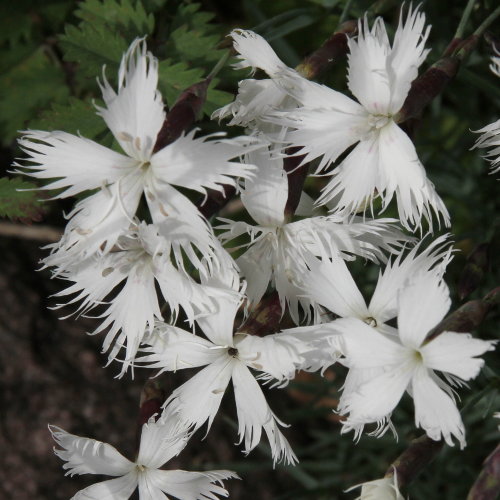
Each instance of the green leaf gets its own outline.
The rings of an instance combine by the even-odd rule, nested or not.
[[[223,51],[215,49],[220,40],[219,34],[208,34],[201,28],[195,28],[185,25],[176,29],[171,34],[169,43],[173,44],[174,49],[176,53],[181,58],[191,61],[201,60],[206,61],[216,61],[222,56]]]
[[[97,28],[102,27],[112,30],[120,34],[123,38],[131,40],[137,36],[141,36],[151,33],[154,28],[154,17],[146,12],[140,1],[122,0],[107,0],[103,2],[99,0],[87,0],[79,5],[79,9],[74,14],[87,23]]]
[[[18,0],[14,1],[6,1],[0,2],[0,43],[7,42],[10,44],[15,44],[21,42],[25,42],[36,39],[40,40],[46,38],[48,34],[59,31],[62,23],[74,6],[72,1],[50,0]]]
[[[65,82],[65,75],[61,68],[52,61],[42,47],[33,52],[27,57],[21,60],[6,73],[0,77],[0,127],[0,132],[2,136],[2,144],[7,145],[15,138],[18,130],[25,128],[30,120],[36,116],[38,112],[47,107],[50,103],[64,101],[68,95],[68,89]]]
[[[162,8],[167,2],[167,0],[142,0],[142,3],[144,7],[147,12],[155,12]]]
[[[95,138],[107,129],[105,122],[100,116],[96,114],[96,109],[92,102],[80,100],[71,96],[68,101],[53,104],[52,108],[45,111],[41,116],[30,123],[31,128],[44,130],[48,131],[59,130],[75,134],[80,134],[87,138]]]
[[[101,73],[103,66],[106,65],[107,73],[112,76],[117,73],[121,58],[128,46],[128,42],[115,33],[102,27],[94,27],[88,24],[83,24],[77,27],[70,25],[66,26],[65,34],[60,36],[60,43],[64,53],[64,60],[79,63],[79,70],[83,76],[94,78]]]
[[[180,6],[171,25],[171,31],[167,45],[166,52],[176,59],[180,59],[184,61],[195,61],[201,64],[209,62],[212,63],[218,60],[222,56],[224,51],[216,48],[221,38],[220,33],[220,27],[209,22],[213,19],[213,13],[199,12],[200,4],[194,3]]]
[[[29,182],[25,182],[18,178],[10,179],[5,177],[0,179],[0,217],[7,217],[12,220],[19,220],[25,222],[36,221],[41,220],[44,211],[42,207],[42,202],[38,199],[37,186]]]
[[[204,73],[203,69],[197,68],[189,68],[187,64],[183,62],[173,63],[170,58],[159,63],[159,87],[166,103],[168,107],[171,107],[182,91],[191,85],[200,81],[204,78]]]
[[[152,14],[148,14],[140,1],[124,0],[108,0],[104,2],[97,0],[87,0],[80,4],[75,14],[81,21],[77,27],[73,25],[67,25],[64,34],[60,36],[60,43],[64,53],[64,60],[79,63],[79,70],[84,76],[94,78],[101,73],[104,64],[112,80],[116,74],[122,55],[135,38],[150,34],[154,28],[154,18]]]

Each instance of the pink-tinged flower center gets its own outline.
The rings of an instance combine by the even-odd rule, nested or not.
[[[368,122],[371,128],[374,129],[380,129],[387,125],[392,119],[392,115],[374,114],[370,114],[368,117]]]

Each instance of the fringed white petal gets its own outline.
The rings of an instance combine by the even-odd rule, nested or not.
[[[429,272],[414,277],[407,286],[400,289],[398,299],[398,322],[399,334],[402,344],[410,348],[418,349],[431,329],[441,321],[450,308],[451,302],[448,288],[439,275]]]
[[[500,57],[494,56],[491,59],[490,69],[496,76],[500,77]],[[499,55],[500,55],[498,51],[498,50],[495,52]]]
[[[389,111],[391,99],[391,89],[389,75],[387,69],[387,57],[390,51],[388,38],[382,18],[376,18],[371,31],[368,26],[368,21],[366,16],[363,21],[359,20],[358,27],[359,34],[357,38],[348,38],[349,52],[348,61],[349,65],[348,72],[348,82],[349,88],[366,110],[372,114],[379,115],[386,115]]]
[[[413,370],[409,365],[400,364],[399,366],[392,367],[376,377],[357,387],[357,391],[343,394],[339,403],[339,408],[341,415],[349,414],[348,421],[352,421],[355,425],[380,422],[386,420],[397,405],[411,381]]]
[[[491,163],[491,174],[500,172],[500,120],[496,121],[476,131],[476,133],[481,133],[481,135],[472,148],[492,148],[482,156]]]
[[[138,477],[137,472],[133,471],[121,477],[97,483],[77,492],[77,494],[72,497],[71,500],[128,500],[138,485]]]
[[[264,295],[273,276],[273,246],[263,239],[262,239],[249,248],[244,254],[237,259],[237,263],[242,277],[246,279],[247,283],[246,294],[250,305],[254,305],[258,304]]]
[[[398,292],[408,279],[420,273],[426,273],[432,269],[437,273],[439,268],[443,273],[451,257],[451,243],[448,239],[450,235],[442,235],[434,240],[423,251],[421,242],[414,246],[405,257],[403,251],[393,260],[388,262],[383,272],[381,272],[369,306],[370,314],[380,323],[388,321],[397,315],[397,300]]]
[[[125,152],[131,157],[141,161],[148,161],[150,157],[158,135],[166,116],[162,99],[157,87],[158,79],[158,60],[149,52],[143,39],[136,39],[124,55],[121,62],[118,78],[118,94],[114,91],[103,74],[103,83],[100,84],[106,106],[105,108],[98,108],[100,114]]]
[[[142,494],[141,498],[155,500],[164,500],[167,498],[163,493],[170,495],[180,500],[218,500],[219,496],[227,497],[229,492],[225,489],[222,481],[233,478],[238,479],[240,478],[233,472],[225,470],[220,470],[200,472],[191,472],[179,470],[170,471],[158,470],[148,470],[143,479],[144,483],[139,483],[139,490]]]
[[[231,265],[226,256],[210,225],[197,208],[189,199],[172,186],[163,182],[153,182],[149,176],[145,184],[145,193],[147,202],[153,222],[157,225],[158,233],[170,241],[173,260],[179,269],[186,269],[186,258],[202,276],[206,271],[211,272],[223,265]]]
[[[268,121],[280,126],[291,128],[286,137],[287,142],[293,146],[302,148],[297,154],[304,155],[304,163],[322,157],[316,169],[316,173],[326,169],[349,147],[364,137],[369,130],[366,111],[358,104],[340,93],[319,85],[319,90],[316,106],[312,108],[306,106],[287,112],[275,112],[269,116]],[[300,103],[300,98],[296,98]]]
[[[236,361],[227,355],[227,349],[218,348],[220,355],[218,359],[203,369],[182,385],[174,390],[166,402],[165,412],[170,412],[178,414],[179,418],[189,426],[197,429],[208,421],[208,430],[209,430],[220,406],[221,400],[230,381]]]
[[[235,338],[235,346],[238,350],[239,358],[252,368],[268,375],[262,378],[275,381],[275,385],[286,385],[288,381],[294,378],[297,371],[304,362],[303,354],[312,349],[309,345],[291,334],[285,333],[279,333],[260,337],[253,335],[246,335],[238,334]]]
[[[286,173],[283,168],[283,158],[276,157],[277,151],[274,152],[275,156],[273,158],[273,151],[266,148],[262,148],[247,155],[246,161],[251,164],[257,167],[252,178],[246,180],[241,195],[241,199],[246,209],[255,221],[262,226],[281,226],[284,222],[284,211],[288,196],[288,178]]]
[[[472,338],[471,334],[448,332],[444,332],[428,343],[424,344],[420,349],[426,367],[434,370],[438,370],[458,377],[464,380],[470,380],[476,377],[484,364],[484,360],[476,358],[479,356],[495,348],[495,342]]]
[[[260,441],[263,429],[266,433],[271,447],[271,451],[274,463],[283,461],[287,464],[293,464],[297,462],[297,458],[286,439],[279,430],[277,423],[281,424],[270,409],[259,385],[246,366],[242,363],[235,363],[233,373],[233,382],[238,418],[238,431],[240,442],[244,441],[245,453],[249,453]]]
[[[304,290],[312,300],[324,306],[334,313],[342,317],[356,317],[361,319],[368,318],[369,314],[365,301],[354,281],[346,265],[342,259],[335,258],[331,260],[327,259],[312,259],[307,263],[310,270],[304,282]]]
[[[223,289],[218,289],[213,287],[209,289],[213,292],[213,307],[209,314],[204,314],[197,318],[197,322],[204,333],[210,341],[219,346],[233,346],[233,338],[234,322],[236,314],[241,304],[242,298],[239,294],[232,294]],[[215,296],[216,292],[219,295]]]
[[[144,266],[139,263],[133,267],[128,275],[123,287],[107,309],[101,316],[104,320],[93,333],[99,333],[109,328],[103,343],[103,352],[111,348],[109,355],[110,360],[116,359],[118,353],[122,347],[126,347],[125,359],[123,360],[122,375],[134,360],[140,345],[146,333],[152,331],[156,320],[162,318],[154,283],[154,276],[150,267],[146,262]]]
[[[108,253],[116,243],[118,239],[129,227],[133,223],[133,219],[143,191],[142,176],[136,172],[132,172],[115,183],[102,189],[77,203],[73,210],[68,215],[69,221],[57,248],[62,253],[61,258],[67,252],[76,258],[86,257],[96,253]]]
[[[221,136],[217,134],[194,139],[195,129],[175,141],[153,155],[151,159],[151,167],[153,171],[152,181],[155,185],[163,182],[191,189],[206,195],[208,189],[222,191],[224,185],[237,186],[237,178],[250,178],[254,169],[252,165],[237,162],[232,160],[262,146],[258,140],[250,136],[227,139],[213,139]]]
[[[415,407],[415,424],[425,430],[425,431],[430,438],[437,441],[443,439],[450,446],[454,445],[452,437],[457,439],[462,449],[465,447],[465,431],[460,414],[454,402],[446,392],[437,385],[435,381],[431,378],[426,368],[422,366],[415,373],[412,380],[412,391]]]
[[[190,433],[187,428],[179,419],[176,415],[170,414],[166,418],[163,416],[156,421],[153,416],[148,423],[143,424],[141,432],[140,446],[137,458],[135,462],[149,469],[157,469],[179,454],[185,447],[190,437]],[[148,470],[147,474],[153,471]]]
[[[57,189],[66,189],[62,192],[57,194],[53,198],[63,198],[76,195],[82,192],[105,187],[117,181],[135,168],[137,161],[120,154],[93,141],[61,131],[48,132],[28,130],[18,142],[21,148],[29,157],[25,160],[28,164],[14,164],[21,168],[17,172],[39,179],[57,179],[40,188],[44,190]]]
[[[372,206],[372,201],[376,194],[379,176],[378,170],[379,152],[379,142],[376,134],[370,134],[365,139],[361,140],[341,163],[335,168],[327,185],[323,188],[321,196],[315,203],[324,205],[334,199],[336,203],[336,212],[351,214],[356,213],[361,210],[367,205]]]
[[[234,66],[237,68],[245,68],[250,67],[254,72],[256,68],[263,69],[268,75],[272,77],[277,75],[281,72],[289,69],[279,58],[266,40],[261,36],[254,32],[247,30],[233,30],[230,35],[233,39],[233,44],[234,48],[238,53],[239,62]]]
[[[342,318],[336,320],[332,323],[332,327],[342,335],[342,349],[346,358],[349,367],[363,369],[396,366],[404,362],[406,350],[396,339],[392,340],[387,337],[357,318]]]
[[[153,369],[159,369],[160,373],[164,371],[175,371],[188,368],[194,368],[204,366],[213,362],[218,358],[220,354],[218,350],[213,349],[213,344],[209,341],[182,329],[162,322],[157,322],[153,334],[149,336],[145,342],[149,347],[141,349],[146,355],[136,359],[136,363]]]
[[[335,328],[335,322],[328,322],[312,325],[292,328],[283,330],[282,335],[290,336],[302,343],[305,349],[301,351],[301,355],[303,362],[299,369],[311,372],[320,371],[322,372],[335,363],[342,356],[340,342],[341,338],[340,334]]]
[[[438,219],[442,217],[445,227],[450,225],[449,214],[444,204],[435,191],[432,183],[427,179],[425,171],[419,160],[414,146],[409,137],[391,120],[387,125],[380,130],[378,140],[379,162],[378,167],[380,176],[376,187],[382,198],[384,209],[388,204],[395,193],[396,195],[400,221],[407,228],[420,228],[422,219],[424,217],[429,225],[430,232],[432,230],[432,210]]]
[[[387,69],[390,80],[391,92],[391,100],[389,112],[393,114],[398,112],[401,108],[408,94],[412,82],[418,75],[418,68],[424,61],[431,49],[425,49],[425,44],[430,31],[430,26],[425,27],[425,14],[419,11],[419,5],[414,11],[410,3],[405,21],[403,18],[403,8],[401,11],[398,28],[395,34],[392,50],[390,52],[387,62]]]
[[[260,80],[246,79],[239,82],[238,87],[238,93],[233,102],[217,110],[212,114],[211,118],[220,120],[228,117],[232,117],[227,125],[234,126],[236,125],[253,127],[260,130],[267,126],[263,121],[270,112],[282,108],[287,97],[287,92],[273,80],[269,79]]]
[[[408,237],[403,234],[396,224],[398,220],[392,219],[382,219],[374,220],[366,218],[354,217],[347,218],[339,214],[333,214],[325,217],[321,216],[308,218],[285,225],[285,231],[289,236],[289,240],[299,242],[298,247],[303,248],[314,255],[320,257],[326,256],[329,258],[340,257],[346,260],[353,260],[355,255],[377,262],[383,262],[387,260],[386,253],[395,253],[401,250],[403,243],[408,242]]]
[[[68,433],[58,427],[50,425],[49,428],[53,438],[62,449],[54,449],[55,454],[64,461],[66,462],[63,466],[68,475],[93,474],[99,474],[113,476],[121,476],[126,474],[133,470],[134,464],[121,455],[114,447],[106,443],[92,439],[78,436]]]

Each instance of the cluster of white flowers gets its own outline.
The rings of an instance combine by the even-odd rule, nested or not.
[[[298,459],[279,427],[285,425],[271,410],[258,380],[282,388],[301,370],[320,370],[339,362],[349,369],[337,411],[344,416],[343,429],[359,435],[373,423],[377,436],[392,427],[391,415],[406,390],[415,402],[415,423],[431,438],[465,446],[465,432],[452,389],[477,376],[484,362],[478,358],[495,344],[450,331],[425,340],[450,309],[450,296],[442,277],[453,253],[447,235],[422,243],[404,233],[400,225],[412,232],[428,227],[431,234],[435,216],[449,226],[449,213],[428,178],[409,137],[398,125],[398,114],[427,54],[425,15],[411,8],[400,20],[392,45],[380,17],[370,27],[366,19],[359,23],[359,35],[349,39],[348,85],[356,100],[306,79],[282,63],[264,39],[251,31],[235,30],[231,35],[240,60],[236,67],[265,70],[270,79],[242,81],[235,101],[214,114],[218,118],[233,117],[229,124],[247,126],[247,135],[227,140],[222,134],[198,138],[192,130],[161,149],[156,148],[157,136],[167,116],[158,87],[158,62],[142,40],[136,40],[122,58],[116,92],[104,78],[101,86],[105,107],[98,109],[122,151],[111,150],[83,137],[61,132],[27,131],[19,143],[28,156],[17,170],[38,179],[53,179],[42,188],[56,191],[55,199],[91,192],[70,211],[64,234],[43,263],[70,284],[57,295],[76,307],[78,315],[98,309],[101,322],[93,333],[107,331],[102,349],[120,363],[121,375],[139,367],[163,372],[198,367],[200,371],[169,395],[162,412],[143,426],[139,453],[134,463],[126,459],[112,446],[50,427],[69,474],[103,474],[117,477],[82,489],[74,499],[127,499],[138,486],[141,500],[174,497],[182,500],[213,499],[228,494],[220,481],[237,476],[229,471],[192,472],[159,470],[163,464],[183,450],[192,434],[207,423],[209,430],[230,381],[233,385],[240,443],[247,454],[257,446],[264,430],[270,444],[273,461],[294,464]],[[187,190],[207,194],[207,189],[222,190],[226,184],[240,189],[243,206],[256,224],[221,218],[217,233],[185,194]],[[284,167],[291,146],[305,163],[319,158],[316,174],[325,170],[330,179],[316,201],[303,193],[294,218],[286,211],[290,181]],[[239,319],[251,313],[270,286],[277,291],[283,314],[288,313],[298,327],[260,337],[247,334]],[[361,258],[383,266],[372,298],[367,306],[345,262]],[[395,197],[400,219],[373,218],[376,203],[384,210]],[[492,127],[485,129],[480,146],[499,146]],[[225,246],[237,238],[242,255],[234,261]],[[179,313],[186,317],[190,330],[178,326]],[[382,485],[401,499],[396,483]],[[350,148],[339,165],[331,166]]]

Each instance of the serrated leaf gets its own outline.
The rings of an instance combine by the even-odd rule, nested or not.
[[[30,128],[49,131],[60,130],[75,134],[80,134],[85,137],[92,139],[107,130],[106,124],[102,118],[96,114],[96,108],[91,102],[80,100],[74,97],[70,97],[68,101],[54,104],[50,109],[45,111],[41,116],[30,123]]]
[[[44,211],[42,207],[42,203],[38,198],[37,186],[31,183],[23,181],[17,178],[11,179],[5,177],[0,179],[0,217],[6,217],[12,220],[19,220],[25,222],[36,221],[41,220]]]
[[[176,53],[182,58],[192,61],[200,60],[209,61],[216,61],[221,57],[222,51],[215,48],[221,39],[218,34],[207,34],[202,28],[196,29],[185,25],[176,29],[171,34],[169,43],[173,45]]]
[[[200,64],[217,61],[223,55],[223,51],[216,48],[221,39],[220,30],[217,25],[210,23],[214,16],[210,13],[199,11],[200,4],[194,3],[193,4],[181,5],[178,10],[171,25],[171,31],[168,43],[166,49],[167,53],[176,59],[180,59],[184,61],[196,62]]]
[[[151,33],[154,28],[154,17],[146,12],[140,1],[122,0],[108,0],[105,2],[98,0],[87,0],[79,5],[79,9],[75,13],[76,16],[95,27],[102,26],[120,33],[126,39],[131,40],[137,36]]]
[[[175,15],[175,17],[171,25],[171,29],[174,30],[183,25],[196,26],[200,27],[209,23],[214,18],[214,14],[209,12],[199,11],[201,4],[197,3],[191,3],[189,4],[180,5]],[[213,26],[209,25],[210,29]]]
[[[102,27],[94,27],[88,24],[84,23],[78,27],[70,25],[66,26],[65,34],[60,36],[60,42],[64,52],[64,60],[79,63],[79,70],[84,76],[94,78],[101,73],[104,64],[110,75],[116,75],[121,58],[128,46],[128,42],[119,35],[108,30]]]
[[[2,135],[2,143],[7,145],[15,138],[17,131],[26,127],[29,121],[35,117],[39,112],[53,102],[58,102],[66,100],[69,92],[65,82],[65,76],[61,68],[52,62],[41,47],[24,59],[20,61],[7,72],[0,77],[0,86],[2,90],[0,94],[0,131]]]
[[[135,38],[147,35],[154,30],[154,17],[146,12],[141,2],[129,0],[111,0],[104,2],[97,0],[87,0],[80,4],[75,14],[81,21],[78,26],[67,25],[64,34],[60,36],[60,42],[64,52],[64,60],[79,63],[79,70],[84,76],[94,78],[100,74],[104,65],[109,73],[109,79],[114,80],[122,55]]]
[[[191,85],[202,80],[204,76],[204,70],[199,68],[189,68],[187,64],[182,62],[176,63],[172,63],[172,60],[168,59],[159,63],[159,88],[168,107],[171,107],[179,96],[181,92]]]

